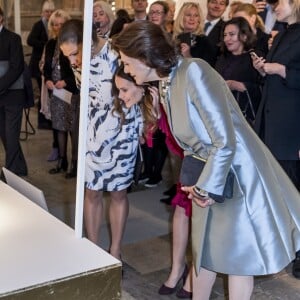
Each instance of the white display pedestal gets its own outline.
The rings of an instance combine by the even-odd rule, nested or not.
[[[85,238],[75,238],[74,230],[14,190],[0,180],[0,299],[45,299],[82,300],[95,299],[108,300],[121,298],[121,263],[106,252]]]

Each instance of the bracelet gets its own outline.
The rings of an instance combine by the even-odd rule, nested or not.
[[[206,191],[195,186],[194,186],[193,190],[196,195],[202,198],[207,198],[209,195],[210,194]]]

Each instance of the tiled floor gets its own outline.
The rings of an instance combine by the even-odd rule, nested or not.
[[[162,184],[156,188],[148,190],[141,187],[129,194],[130,204],[130,212],[124,239],[123,253],[124,271],[122,286],[123,291],[122,300],[136,299],[141,300],[166,299],[177,299],[175,295],[167,296],[158,296],[157,290],[167,277],[171,262],[170,257],[171,250],[170,245],[170,232],[172,213],[172,208],[163,204],[159,201],[166,186]],[[66,180],[62,174],[49,175],[48,170],[56,164],[45,161],[51,149],[51,130],[36,130],[36,107],[30,110],[30,119],[35,129],[35,134],[29,135],[27,140],[21,143],[29,166],[29,175],[26,179],[44,191],[50,211],[54,215],[70,226],[74,228],[75,197],[76,179]],[[300,281],[291,276],[291,265],[287,268],[277,275],[258,278],[255,279],[255,291],[252,299],[259,300],[295,300],[300,299]],[[224,278],[219,275],[213,289],[211,299],[224,300]],[[109,236],[106,222],[103,223],[101,235],[101,246],[105,249],[109,246]],[[4,157],[2,145],[0,148],[0,166],[2,166]],[[167,167],[163,174],[167,177]],[[110,201],[107,197],[106,202]]]

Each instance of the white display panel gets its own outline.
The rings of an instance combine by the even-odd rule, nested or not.
[[[115,265],[120,267],[120,262],[103,250],[85,238],[77,238],[74,233],[74,230],[23,196],[1,181],[0,182],[0,274],[0,295],[21,289],[38,285],[81,274],[87,272]]]

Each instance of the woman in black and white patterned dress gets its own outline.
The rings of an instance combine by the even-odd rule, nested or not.
[[[139,107],[135,106],[129,109],[124,108],[124,120],[113,108],[113,99],[111,91],[113,74],[117,66],[117,53],[112,49],[108,41],[100,37],[93,36],[93,45],[90,74],[87,139],[85,185],[84,220],[88,238],[95,243],[98,243],[103,212],[103,191],[110,192],[111,199],[109,211],[112,239],[110,249],[110,253],[117,258],[120,258],[121,244],[127,218],[129,207],[127,195],[127,189],[132,182],[139,138],[142,131],[142,117]],[[81,65],[82,41],[82,22],[78,20],[73,20],[66,23],[61,32],[60,41],[60,48],[69,59],[73,67],[77,81],[80,80],[79,74]]]

